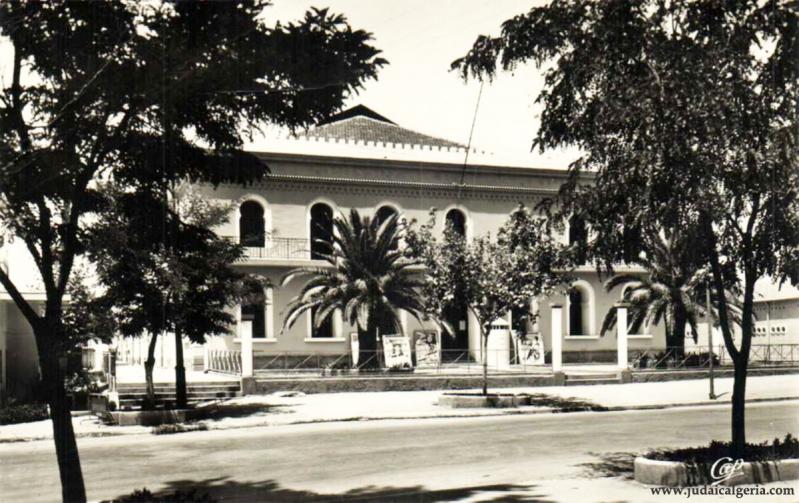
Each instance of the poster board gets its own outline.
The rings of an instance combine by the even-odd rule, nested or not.
[[[402,335],[388,335],[382,337],[385,362],[386,368],[412,368],[410,344],[408,338]]]
[[[519,364],[526,365],[545,365],[545,357],[544,353],[543,340],[540,334],[532,334],[517,338],[517,352]]]
[[[437,331],[433,330],[416,330],[414,333],[414,347],[416,358],[416,367],[422,367],[437,366],[439,362],[439,335]]]

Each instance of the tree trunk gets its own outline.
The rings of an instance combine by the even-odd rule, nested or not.
[[[365,330],[358,329],[359,356],[358,361],[358,368],[361,370],[372,370],[380,368],[381,366],[377,352],[377,331],[375,326],[370,326]]]
[[[53,428],[53,432],[62,490],[62,498],[65,503],[81,503],[86,502],[86,495],[79,454],[76,442],[71,416],[70,406],[64,385],[64,375],[56,354],[41,354],[40,359],[43,383],[45,387]],[[37,336],[37,342],[43,339]],[[38,346],[43,347],[43,343]]]
[[[734,358],[734,381],[732,401],[732,449],[735,459],[743,458],[746,445],[745,414],[745,402],[746,384],[753,329],[753,312],[754,286],[757,276],[750,268],[745,267],[745,281],[743,301],[741,331],[742,335],[741,345],[738,353]]]
[[[685,330],[687,323],[687,316],[684,309],[679,306],[675,306],[675,316],[673,329],[671,335],[671,341],[669,345],[673,348],[673,355],[676,360],[680,360],[684,357],[685,343]]]
[[[153,371],[155,364],[155,351],[158,334],[157,333],[153,333],[149,342],[147,359],[144,365],[145,369],[146,391],[145,399],[143,405],[143,409],[151,409],[155,407],[156,400],[153,377]]]
[[[488,364],[487,366],[488,357],[487,350],[488,334],[485,329],[481,325],[481,342],[483,353],[483,365],[482,388],[482,393],[485,397],[487,395],[488,379]]]
[[[748,358],[739,358],[734,365],[734,383],[732,397],[732,420],[731,424],[732,436],[732,454],[735,459],[739,459],[743,458],[746,442],[745,415],[745,400]]]
[[[182,340],[182,333],[179,329],[175,329],[175,372],[176,394],[176,408],[186,408],[187,404],[187,389]]]

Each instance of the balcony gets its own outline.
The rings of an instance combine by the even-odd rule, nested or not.
[[[310,244],[310,240],[306,238],[267,237],[264,242],[264,246],[258,247],[248,246],[244,248],[245,260],[282,261],[307,261],[311,259]],[[234,241],[238,241],[238,237],[231,237],[226,237]]]

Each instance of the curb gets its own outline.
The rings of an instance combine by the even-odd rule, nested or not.
[[[604,411],[614,411],[649,410],[655,410],[671,408],[693,407],[697,407],[715,405],[726,405],[730,404],[730,400],[719,401],[707,400],[709,401],[662,404],[643,405],[621,406],[614,406],[604,407]],[[747,404],[752,403],[791,401],[799,400],[799,396],[791,397],[757,398],[745,400]]]
[[[462,418],[473,418],[527,415],[556,414],[566,414],[584,412],[598,413],[609,412],[618,412],[642,410],[658,410],[674,408],[695,407],[718,405],[729,405],[729,401],[704,401],[698,402],[628,406],[613,406],[607,407],[599,405],[593,410],[567,410],[549,407],[539,407],[530,410],[518,409],[496,409],[492,412],[477,414],[453,414],[410,416],[396,416],[374,417],[354,416],[345,418],[327,419],[309,419],[277,424],[273,423],[237,426],[226,428],[213,428],[212,424],[207,431],[215,431],[234,430],[259,427],[275,427],[314,424],[348,422],[363,422],[389,420],[455,419]],[[150,432],[119,432],[110,431],[106,432],[77,433],[75,438],[117,437],[121,436],[151,434]],[[52,440],[52,436],[48,437],[22,437],[0,438],[0,445],[35,441]],[[791,401],[799,401],[799,396],[789,397],[759,398],[746,400],[746,404]]]

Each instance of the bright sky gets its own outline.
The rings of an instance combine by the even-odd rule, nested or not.
[[[465,83],[449,69],[451,61],[465,54],[479,34],[498,35],[502,21],[544,2],[540,0],[406,0],[393,2],[368,0],[274,0],[274,6],[267,11],[267,18],[287,21],[300,18],[309,7],[329,7],[332,12],[344,14],[354,28],[373,32],[375,46],[383,51],[382,55],[390,63],[379,72],[378,81],[370,81],[359,95],[353,97],[347,105],[364,104],[402,126],[421,132],[467,144],[480,86],[478,82]],[[503,157],[527,157],[552,167],[564,167],[574,157],[573,153],[547,152],[543,156],[528,153],[537,128],[539,111],[533,103],[543,84],[542,75],[532,66],[503,75],[493,82],[484,86],[477,115],[472,145]]]
[[[379,72],[378,80],[369,82],[359,95],[353,96],[346,107],[363,104],[406,128],[466,144],[474,115],[480,85],[477,81],[464,82],[449,69],[451,61],[465,54],[479,34],[498,34],[503,21],[546,1],[542,0],[294,0],[273,0],[274,6],[267,9],[265,19],[288,21],[300,19],[310,7],[329,7],[331,11],[345,15],[353,28],[366,30],[374,34],[374,44],[390,63]],[[511,73],[502,73],[494,82],[485,84],[476,118],[472,146],[492,153],[497,157],[518,160],[526,165],[563,169],[576,156],[575,151],[563,152],[529,153],[537,127],[540,109],[533,103],[543,84],[542,75],[531,65]],[[8,41],[0,41],[0,77],[5,85],[10,78],[12,53]],[[255,141],[252,148],[264,149],[269,141],[262,138]]]

